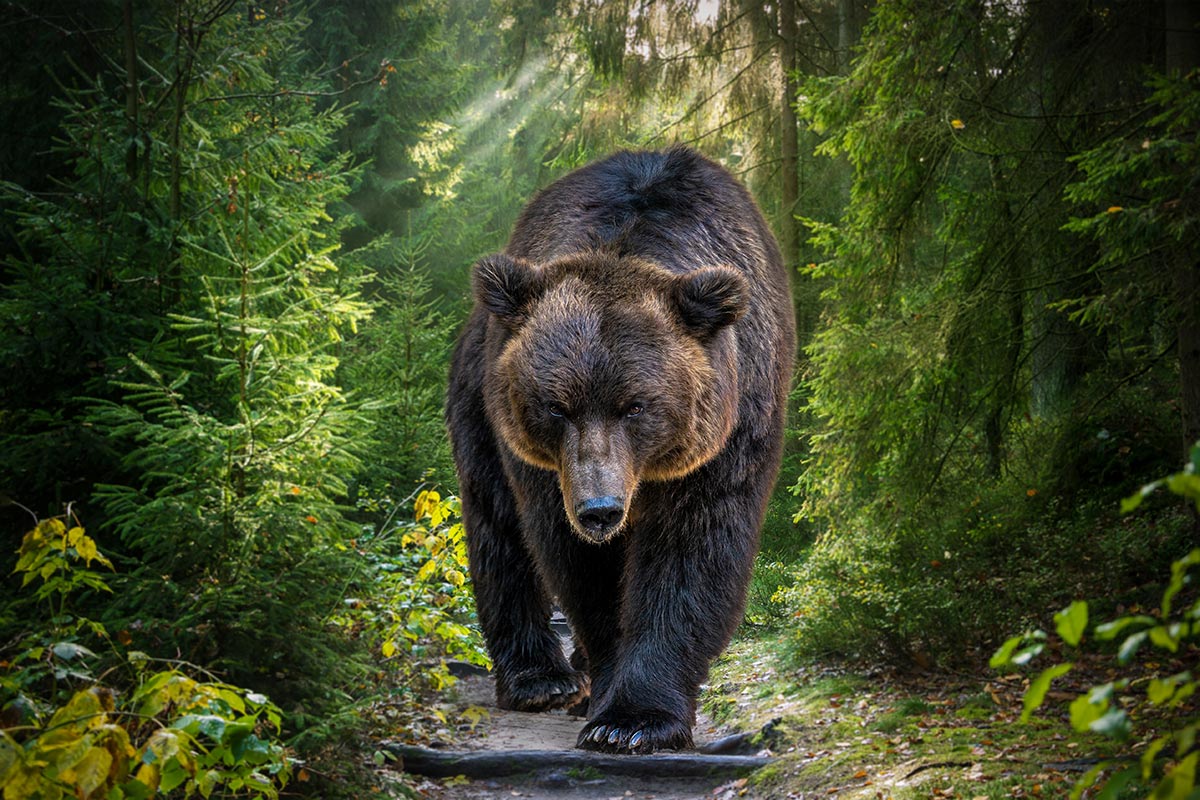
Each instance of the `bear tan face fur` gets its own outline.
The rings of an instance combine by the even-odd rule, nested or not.
[[[482,260],[475,268],[475,295],[507,334],[502,349],[485,379],[488,414],[518,458],[558,474],[566,514],[576,532],[587,541],[604,542],[619,532],[630,513],[640,482],[676,479],[697,469],[721,450],[736,421],[736,343],[731,325],[745,312],[748,286],[740,274],[726,267],[709,267],[675,275],[649,262],[601,253],[589,253],[536,266],[500,255]]]

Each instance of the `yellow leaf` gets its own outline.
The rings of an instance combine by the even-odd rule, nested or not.
[[[431,515],[440,502],[441,498],[438,492],[431,490],[425,490],[420,493],[415,501],[414,508],[415,520],[419,520],[428,515]]]
[[[952,128],[956,130],[961,130],[965,128],[965,123],[960,119],[955,118],[950,123]]]
[[[420,569],[415,577],[416,581],[423,581],[428,579],[436,571],[437,565],[435,561],[431,560],[425,563]]]
[[[391,658],[398,651],[395,642],[389,639],[384,642],[381,649],[385,658]]]
[[[1108,214],[1113,214],[1121,212],[1124,208],[1120,206],[1115,205],[1110,207],[1106,210]]]
[[[89,796],[107,782],[112,764],[112,756],[107,750],[93,747],[70,771],[74,774],[69,778],[64,774],[60,777],[65,781],[71,784],[85,796]]]
[[[459,570],[452,569],[445,572],[445,577],[447,581],[456,587],[462,587],[465,581],[465,576]]]
[[[135,779],[139,782],[153,790],[157,790],[160,780],[160,772],[157,764],[143,763],[136,773]]]
[[[66,537],[68,545],[72,547],[77,547],[80,541],[87,538],[84,529],[81,527],[77,526],[72,528],[67,532]]]
[[[463,710],[460,715],[460,719],[465,720],[473,732],[480,721],[490,716],[486,708],[478,705],[472,705]]]
[[[86,563],[90,565],[91,561],[99,558],[99,553],[94,540],[87,536],[83,536],[80,541],[74,544],[75,549],[79,556],[84,559]]]

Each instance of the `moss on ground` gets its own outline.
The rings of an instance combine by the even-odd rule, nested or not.
[[[779,757],[773,765],[754,774],[740,791],[749,797],[776,798],[821,797],[904,800],[935,798],[1066,798],[1077,780],[1089,769],[1115,752],[1113,743],[1102,736],[1075,734],[1062,719],[1068,692],[1045,708],[1047,716],[1019,723],[1025,678],[981,671],[975,677],[932,673],[907,674],[881,669],[855,669],[818,664],[789,668],[779,666],[777,641],[766,638],[740,640],[715,664],[701,705],[714,720],[754,731],[776,720],[763,744]],[[1120,796],[1138,796],[1133,788]]]

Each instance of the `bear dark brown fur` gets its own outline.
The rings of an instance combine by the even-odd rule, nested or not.
[[[578,746],[621,753],[690,747],[698,687],[739,623],[767,498],[778,472],[794,347],[794,321],[788,279],[776,244],[750,195],[725,169],[684,147],[660,152],[624,152],[575,171],[543,190],[524,209],[505,252],[482,259],[474,268],[475,306],[454,352],[446,414],[458,471],[478,613],[494,664],[499,705],[528,711],[571,706],[590,696],[589,719]],[[577,651],[568,662],[547,623],[553,598],[563,607],[575,634]]]

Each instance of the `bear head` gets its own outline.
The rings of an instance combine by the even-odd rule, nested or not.
[[[741,273],[727,266],[708,266],[677,274],[642,259],[591,251],[536,265],[500,253],[477,262],[473,279],[476,302],[489,312],[492,341],[484,390],[488,414],[501,439],[522,461],[557,473],[567,516],[573,529],[585,540],[602,543],[621,531],[641,481],[671,481],[689,474],[720,453],[736,422],[738,394],[735,322],[747,311],[750,287]]]

